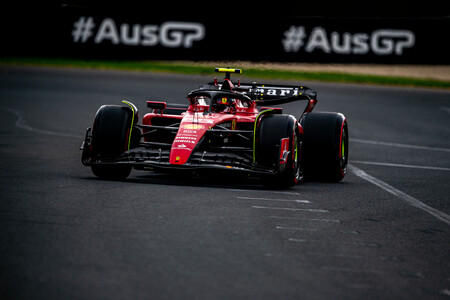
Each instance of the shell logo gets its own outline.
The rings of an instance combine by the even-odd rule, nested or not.
[[[198,124],[188,124],[181,126],[185,129],[194,129],[194,130],[198,129],[202,129],[206,128],[202,125]]]

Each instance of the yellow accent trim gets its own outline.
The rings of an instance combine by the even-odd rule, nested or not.
[[[131,107],[132,113],[132,119],[129,135],[128,146],[128,150],[130,150],[131,138],[133,126],[134,122],[135,112],[132,104],[129,102],[125,100],[123,100],[122,103],[126,104]]]
[[[242,70],[241,69],[227,68],[216,68],[216,72],[220,72],[224,73],[226,72],[233,73],[237,73],[242,74]]]

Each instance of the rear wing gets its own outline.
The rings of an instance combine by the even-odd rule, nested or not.
[[[311,112],[317,102],[317,92],[314,90],[306,86],[283,85],[273,84],[262,84],[254,82],[252,83],[240,83],[240,81],[233,87],[233,91],[239,92],[244,94],[254,101],[255,101],[258,106],[265,106],[280,105],[292,102],[306,100],[308,103],[305,109],[304,113]],[[222,85],[222,84],[216,81],[208,83],[209,87],[213,87],[220,90]]]
[[[310,88],[305,86],[282,85],[270,84],[242,83],[236,87],[235,86],[235,90],[241,92],[246,92],[249,97],[253,100],[263,103],[264,102],[268,103],[274,100],[279,100],[293,98],[292,100],[288,101],[289,102],[301,100],[317,99],[317,92]]]
[[[231,82],[230,75],[233,73],[242,74],[242,69],[226,68],[215,68],[215,72],[226,73],[224,83],[227,83],[224,90],[230,90],[241,93],[249,98],[259,106],[274,105],[280,105],[296,101],[307,100],[308,103],[303,114],[311,112],[317,102],[317,92],[309,87],[303,86],[268,84],[259,84],[255,82],[249,83],[241,83],[240,80],[236,84]],[[218,83],[217,78],[212,82],[208,83],[209,87],[202,86],[204,87],[202,88],[222,90],[223,84]]]

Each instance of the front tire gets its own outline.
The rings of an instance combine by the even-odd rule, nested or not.
[[[257,161],[261,165],[272,168],[277,171],[275,176],[264,176],[261,178],[264,186],[275,188],[288,188],[293,186],[298,183],[301,178],[300,163],[299,164],[300,152],[300,138],[298,122],[293,116],[287,115],[268,115],[263,117],[260,124],[258,140],[259,140],[257,151],[258,152]],[[284,141],[287,149],[282,149],[283,143],[283,139]],[[283,158],[283,150],[287,150],[285,154]]]
[[[95,118],[92,130],[92,155],[93,161],[111,162],[129,149],[130,135],[132,127],[133,111],[127,107],[110,105],[103,105],[98,111]],[[100,178],[118,180],[122,180],[129,176],[132,167],[128,165],[110,164],[95,164],[91,166],[92,173]]]

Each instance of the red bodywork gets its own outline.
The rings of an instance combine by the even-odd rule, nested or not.
[[[158,113],[156,109],[151,113],[146,114],[142,120],[143,125],[153,125],[152,121],[159,118],[167,118],[181,121],[178,131],[171,147],[169,162],[170,164],[179,165],[186,163],[195,147],[203,137],[208,129],[214,128],[218,124],[231,124],[230,130],[240,130],[245,122],[245,127],[251,126],[254,122],[256,117],[259,112],[256,107],[256,103],[248,107],[244,107],[240,100],[236,100],[236,107],[234,112],[216,112],[205,114],[203,113],[210,107],[192,103],[186,111],[180,115],[165,115]]]
[[[97,112],[93,128],[88,128],[82,147],[82,163],[91,167],[95,175],[102,177],[125,178],[132,169],[157,171],[230,172],[258,176],[264,184],[285,187],[292,186],[303,178],[303,172],[313,174],[326,169],[325,179],[341,180],[345,174],[348,157],[348,138],[345,117],[337,113],[326,113],[310,114],[317,103],[317,92],[305,86],[253,83],[233,83],[230,79],[230,73],[241,73],[240,69],[216,68],[216,72],[226,73],[224,81],[218,84],[217,79],[189,92],[187,96],[189,104],[169,103],[161,101],[147,101],[147,107],[152,110],[144,116],[139,125],[139,115],[135,105],[127,101],[122,102],[128,106],[104,105]],[[280,105],[304,100],[307,106],[298,117],[288,114],[283,114]],[[337,134],[330,137],[330,132]]]
[[[239,99],[233,99],[233,104],[221,111],[213,111],[206,113],[210,109],[210,105],[200,104],[195,99],[189,98],[190,104],[187,110],[179,115],[169,115],[163,114],[164,109],[173,109],[164,102],[150,101],[147,102],[149,106],[158,105],[159,107],[152,112],[145,115],[142,122],[143,125],[159,125],[159,121],[163,118],[165,124],[170,123],[171,119],[175,123],[181,122],[179,125],[179,129],[172,143],[170,152],[169,163],[173,165],[182,165],[186,163],[197,145],[204,136],[207,130],[211,129],[220,124],[228,124],[228,129],[235,130],[253,128],[260,111],[271,110],[281,114],[283,108],[275,107],[262,107],[259,111],[257,107],[257,101],[243,101]],[[224,90],[234,91],[236,88],[230,79],[225,79],[220,88]],[[306,113],[312,111],[317,101],[316,99],[310,99],[305,110]],[[303,129],[299,123],[299,132],[303,135]],[[282,156],[283,154],[281,150],[280,157],[280,161],[283,161]],[[217,79],[213,84],[217,87]],[[222,101],[229,101],[226,97]],[[288,138],[286,144],[290,143]],[[240,88],[240,81],[237,87]]]

